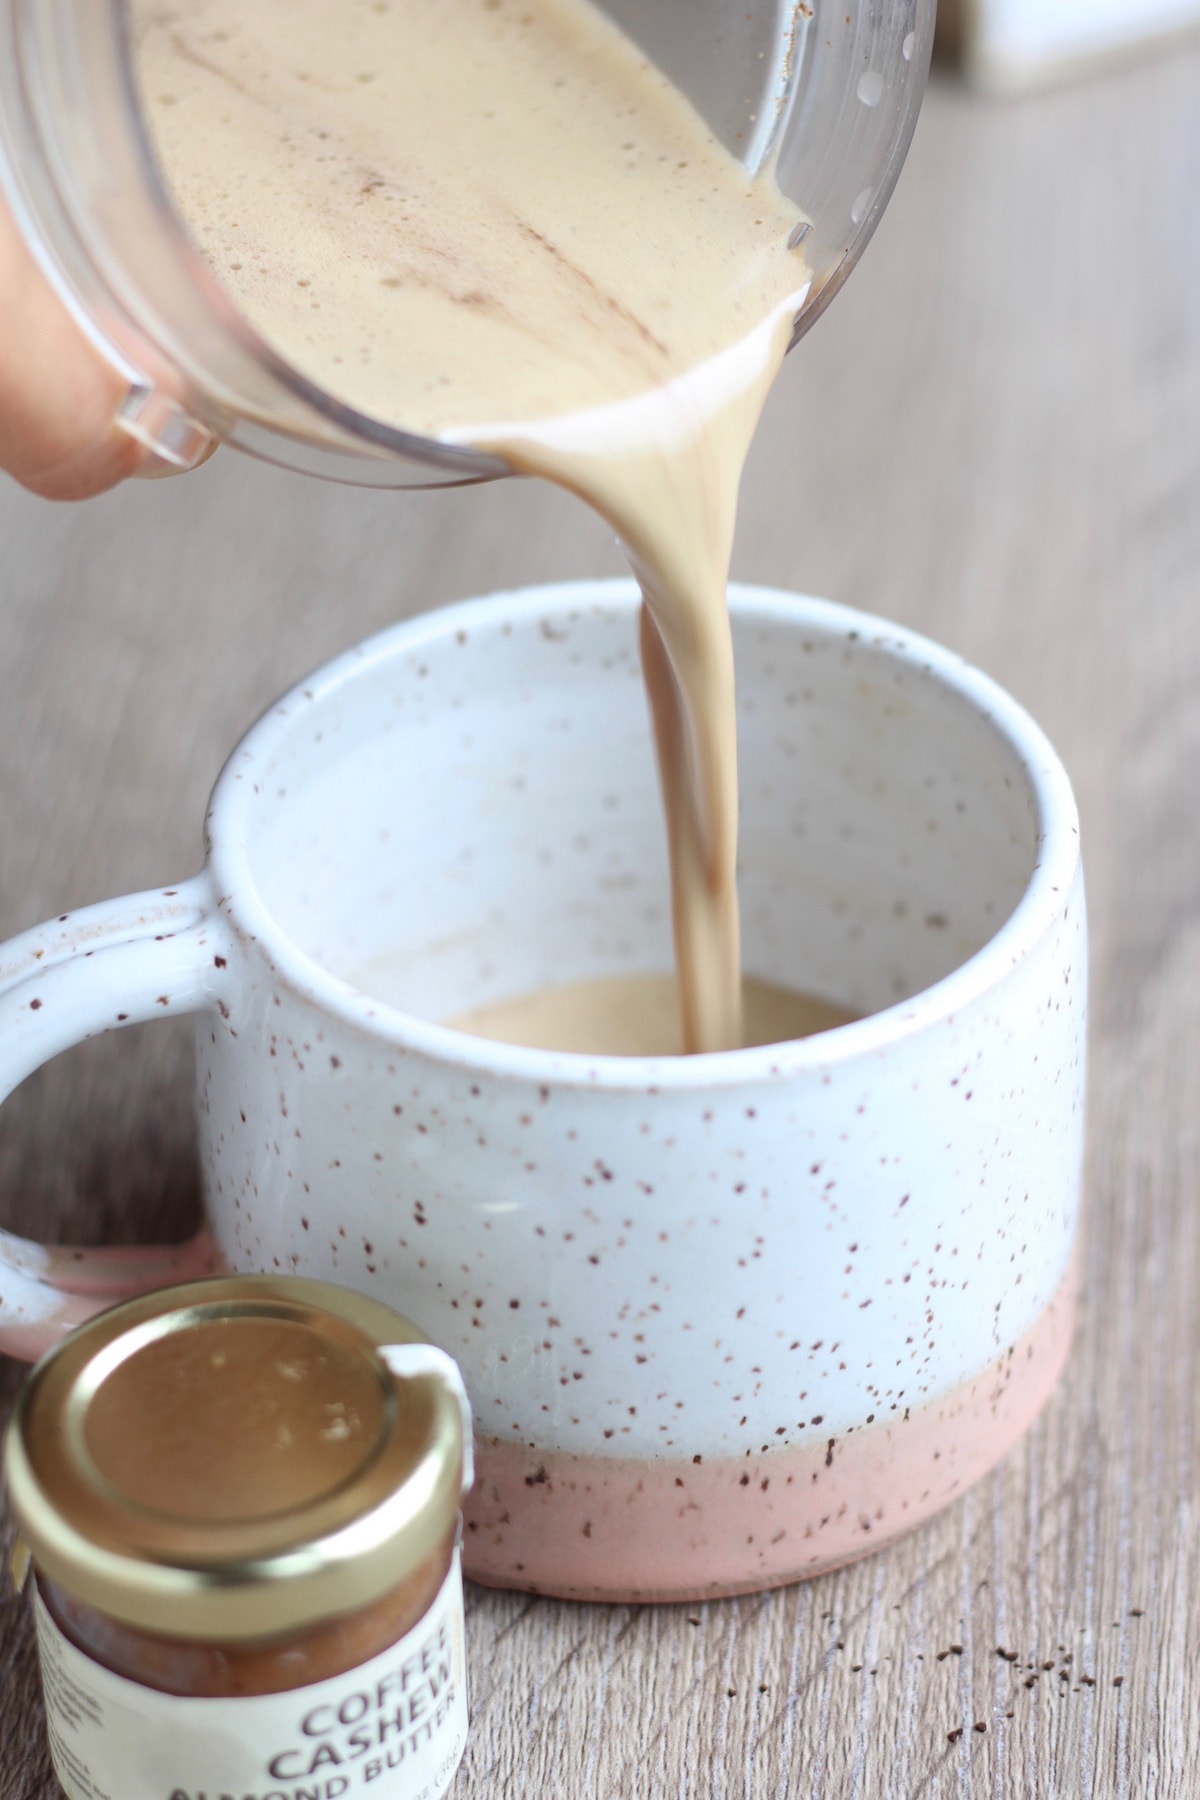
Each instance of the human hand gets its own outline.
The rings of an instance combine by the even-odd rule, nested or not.
[[[37,494],[49,499],[85,499],[107,490],[154,460],[150,452],[117,426],[116,418],[128,385],[87,340],[32,258],[4,202],[0,197],[0,468]]]

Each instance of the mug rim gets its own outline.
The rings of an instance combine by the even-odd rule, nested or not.
[[[920,633],[842,603],[755,584],[729,583],[730,611],[747,623],[787,621],[889,653],[963,698],[1019,758],[1035,808],[1037,859],[1015,906],[983,945],[947,974],[906,999],[808,1038],[777,1044],[690,1055],[629,1057],[536,1049],[483,1039],[410,1013],[373,996],[326,968],[287,933],[263,899],[253,874],[247,843],[248,812],[256,790],[245,767],[268,757],[293,724],[295,709],[321,705],[381,664],[467,630],[537,621],[562,607],[634,613],[642,597],[635,581],[618,578],[556,582],[503,591],[421,613],[365,640],[300,680],[260,716],[230,754],[212,790],[205,826],[206,862],[225,921],[306,1002],[382,1041],[441,1063],[536,1084],[645,1092],[745,1085],[816,1070],[877,1052],[946,1021],[978,999],[1035,950],[1068,900],[1081,862],[1078,809],[1066,768],[1044,732],[1023,706],[975,665]]]

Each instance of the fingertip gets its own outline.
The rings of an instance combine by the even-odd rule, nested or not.
[[[112,424],[101,439],[76,447],[56,461],[37,469],[14,469],[13,474],[30,492],[43,499],[60,502],[78,502],[98,497],[129,479],[139,476],[152,457],[150,450]]]
[[[0,334],[0,468],[36,495],[52,501],[88,500],[146,472],[156,459],[152,434],[123,428],[122,420],[131,407],[129,380],[98,351],[45,280],[0,207],[0,293],[3,297],[3,330]]]

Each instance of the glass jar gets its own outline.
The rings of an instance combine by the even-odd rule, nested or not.
[[[125,0],[0,0],[0,181],[43,268],[86,332],[131,384],[121,423],[168,462],[185,469],[203,458],[215,437],[287,466],[365,485],[404,486],[481,480],[507,472],[495,456],[407,434],[340,403],[277,355],[232,304],[204,263],[167,197],[138,111]],[[891,194],[914,130],[930,57],[936,0],[743,0],[609,0],[606,10],[692,100],[717,135],[753,172],[768,166],[812,223],[803,250],[815,279],[795,325],[797,339],[824,309],[860,256]]]
[[[327,1800],[367,1781],[384,1800],[443,1794],[464,1752],[467,1718],[458,1507],[470,1477],[470,1418],[456,1366],[389,1309],[340,1289],[304,1280],[239,1277],[195,1283],[128,1302],[84,1326],[35,1369],[19,1401],[6,1442],[6,1470],[15,1514],[29,1553],[51,1749],[58,1777],[71,1800],[115,1792],[125,1800],[161,1800],[162,1794],[314,1792]]]

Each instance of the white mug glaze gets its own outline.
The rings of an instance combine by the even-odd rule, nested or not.
[[[743,934],[747,972],[813,992],[866,1016],[806,1042],[683,1059],[595,1059],[482,1042],[431,1021],[545,984],[671,966],[663,827],[636,651],[636,589],[594,581],[497,596],[414,619],[340,658],[282,699],[235,750],[212,796],[206,872],[185,886],[62,919],[0,950],[0,1092],[65,1044],[128,1020],[198,1010],[198,1111],[210,1237],[179,1252],[75,1253],[0,1241],[0,1344],[30,1352],[106,1296],[208,1266],[304,1273],[373,1293],[413,1319],[462,1365],[476,1415],[479,1478],[467,1512],[466,1571],[487,1583],[600,1599],[706,1597],[788,1582],[873,1549],[959,1494],[1015,1442],[1054,1385],[1072,1333],[1083,1117],[1086,933],[1076,810],[1062,765],[1029,716],[982,674],[922,638],[832,604],[743,586],[731,590],[740,700]]]

